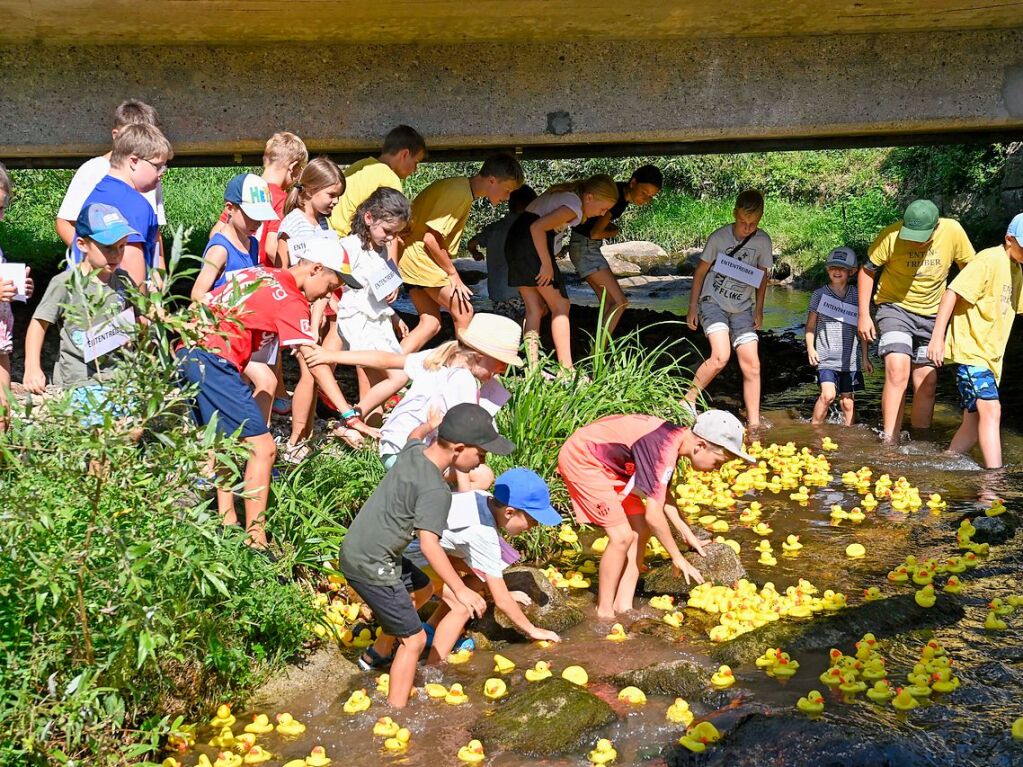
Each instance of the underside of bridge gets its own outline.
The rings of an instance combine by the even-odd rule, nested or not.
[[[1023,2],[1012,0],[876,0],[813,2],[794,0],[702,0],[628,3],[621,0],[287,0],[0,0],[0,158],[11,165],[71,165],[108,147],[111,111],[126,96],[141,97],[156,106],[181,162],[222,162],[258,156],[268,134],[283,128],[301,134],[311,148],[345,159],[377,148],[382,134],[399,122],[413,124],[427,137],[433,158],[478,156],[491,147],[515,149],[525,156],[670,153],[931,141],[1004,140],[1023,137]]]

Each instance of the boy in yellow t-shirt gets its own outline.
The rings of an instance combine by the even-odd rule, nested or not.
[[[524,183],[524,173],[518,161],[511,154],[501,153],[488,157],[478,173],[471,177],[458,176],[439,180],[425,188],[412,202],[412,229],[399,262],[399,271],[419,316],[418,324],[408,337],[410,350],[419,350],[441,329],[440,310],[444,308],[451,313],[457,334],[466,329],[474,313],[471,304],[472,292],[461,280],[452,262],[457,251],[473,200],[485,196],[494,207],[509,199],[510,194]]]
[[[989,469],[1001,468],[1002,463],[1000,437],[1000,406],[998,390],[1005,350],[1016,314],[1023,313],[1023,270],[1023,214],[1018,214],[1009,225],[1003,245],[989,248],[977,254],[952,282],[942,296],[927,354],[930,361],[940,366],[945,358],[959,364],[957,380],[963,411],[963,421],[949,447],[950,452],[966,454],[979,442],[985,467]]]
[[[938,208],[929,200],[916,200],[907,207],[903,219],[883,230],[868,249],[868,261],[862,266],[858,284],[859,316],[858,333],[863,344],[878,340],[878,354],[885,362],[885,378],[881,401],[884,439],[897,442],[902,424],[906,390],[911,380],[913,388],[911,423],[912,428],[929,428],[932,419],[937,379],[937,371],[925,354],[951,265],[965,266],[974,256],[974,249],[961,225],[953,219],[939,218]],[[876,328],[868,307],[876,284]]]

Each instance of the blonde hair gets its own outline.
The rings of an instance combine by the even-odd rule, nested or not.
[[[485,357],[478,352],[455,340],[444,343],[437,347],[424,359],[423,364],[424,369],[431,372],[446,367],[451,367],[460,357],[467,368],[475,364],[481,364]]]
[[[155,157],[163,157],[166,162],[172,159],[174,155],[171,144],[161,131],[154,125],[140,123],[128,125],[121,129],[113,142],[110,161],[112,167],[118,168],[124,165],[130,157],[135,156],[143,159],[150,160]]]
[[[6,168],[3,163],[0,163],[0,192],[3,192],[6,196],[10,196],[11,192],[11,182]]]
[[[285,201],[284,210],[285,215],[300,207],[316,193],[330,186],[339,185],[343,194],[345,187],[345,177],[336,163],[326,156],[319,156],[304,167],[298,180],[289,190]]]
[[[581,179],[554,185],[548,188],[546,194],[553,193],[568,192],[576,194],[580,199],[587,193],[597,199],[613,203],[618,201],[619,195],[617,184],[611,176],[604,174],[597,174],[585,179]]]
[[[294,133],[284,131],[273,134],[266,144],[263,156],[263,164],[264,168],[274,164],[289,165],[297,162],[299,167],[304,166],[309,160],[308,150],[302,139]]]

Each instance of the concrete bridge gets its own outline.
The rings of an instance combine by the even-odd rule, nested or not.
[[[476,156],[489,147],[517,148],[525,156],[664,153],[960,140],[1005,140],[1023,137],[1023,0],[684,0],[346,0],[0,0],[0,157],[12,165],[69,165],[108,148],[111,109],[126,96],[138,96],[156,105],[181,162],[221,162],[258,156],[267,135],[282,127],[300,133],[314,151],[328,151],[343,159],[376,149],[383,132],[400,121],[416,125],[428,139],[433,158]]]

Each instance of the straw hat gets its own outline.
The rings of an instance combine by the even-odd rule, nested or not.
[[[521,327],[514,320],[494,314],[480,313],[474,315],[469,325],[461,334],[459,338],[460,342],[476,351],[510,365],[521,365],[524,361],[517,355],[521,342]]]

